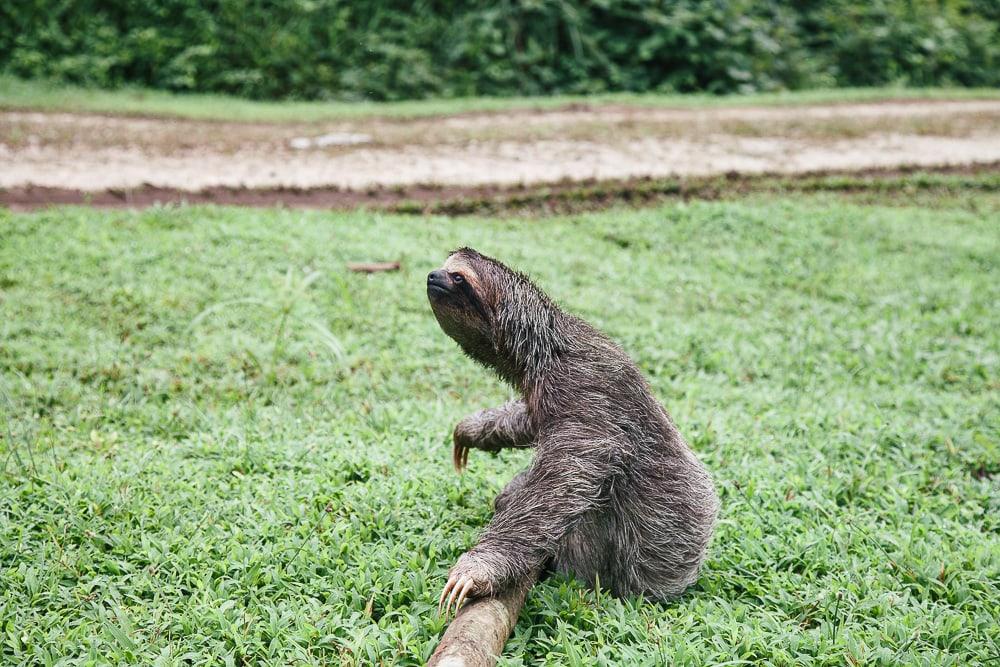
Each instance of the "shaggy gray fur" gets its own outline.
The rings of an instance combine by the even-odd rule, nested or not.
[[[466,581],[469,595],[484,595],[524,579],[541,566],[568,573],[620,596],[639,593],[658,600],[678,595],[697,579],[720,505],[708,471],[694,455],[630,358],[613,342],[579,318],[563,312],[525,276],[471,249],[463,248],[450,255],[444,269],[428,275],[428,295],[438,322],[469,356],[491,368],[520,392],[524,399],[466,417],[455,429],[455,447],[495,450],[505,447],[535,447],[532,466],[516,476],[496,498],[494,518],[481,534],[478,544],[458,560],[444,593]]]

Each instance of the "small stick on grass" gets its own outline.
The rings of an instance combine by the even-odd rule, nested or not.
[[[393,262],[382,262],[360,263],[348,263],[347,267],[350,271],[366,273],[371,273],[395,271],[399,270],[401,265],[398,260]]]
[[[428,667],[494,667],[506,641],[516,625],[518,616],[523,605],[528,591],[539,577],[537,572],[523,582],[497,595],[469,600],[460,609],[446,631],[440,643],[428,663]]]

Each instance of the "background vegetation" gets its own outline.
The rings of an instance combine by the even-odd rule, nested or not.
[[[758,198],[536,220],[440,218],[182,207],[113,212],[63,208],[23,215],[0,211],[0,574],[0,663],[7,665],[422,664],[446,625],[433,611],[448,568],[489,518],[491,497],[528,459],[528,452],[473,456],[469,473],[459,478],[450,469],[449,429],[465,412],[506,400],[509,391],[466,358],[438,328],[426,304],[423,276],[453,247],[467,242],[527,270],[556,298],[617,338],[634,357],[716,478],[724,503],[703,578],[689,594],[669,604],[610,599],[564,579],[550,579],[533,590],[503,665],[780,665],[983,665],[1000,657],[1000,309],[1000,241],[995,194],[977,194],[885,208],[832,197]],[[367,276],[346,272],[346,260],[402,259],[399,273]]]
[[[542,97],[488,97],[444,98],[382,102],[363,100],[350,102],[312,101],[271,101],[249,100],[220,94],[178,93],[130,87],[110,90],[92,88],[43,80],[26,80],[0,74],[0,110],[23,109],[163,117],[280,123],[306,123],[372,118],[412,118],[473,112],[498,112],[516,110],[550,110],[574,106],[626,105],[637,108],[670,108],[705,109],[747,106],[787,106],[823,104],[876,102],[891,100],[1000,100],[1000,88],[914,88],[883,87],[819,89],[716,96],[705,94],[613,93],[591,95],[553,95]]]
[[[25,0],[0,3],[0,71],[28,78],[42,77],[105,88],[131,84],[176,91],[220,92],[259,99],[395,100],[434,97],[588,94],[612,91],[725,93],[840,86],[908,85],[1000,86],[1000,6],[993,0],[648,0],[501,0],[401,2],[397,0],[278,0],[271,2],[236,0]]]

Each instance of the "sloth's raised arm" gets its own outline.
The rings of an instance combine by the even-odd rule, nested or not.
[[[536,432],[523,400],[515,400],[496,408],[481,410],[461,420],[455,428],[453,436],[454,445],[453,456],[455,467],[460,470],[467,464],[469,450],[474,448],[489,451],[498,451],[504,448],[525,448],[533,446]]]

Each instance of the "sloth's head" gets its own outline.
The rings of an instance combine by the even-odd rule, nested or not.
[[[556,351],[558,344],[555,321],[559,314],[558,308],[522,274],[470,248],[460,248],[450,254],[442,267],[427,275],[427,292],[431,307],[440,326],[472,358],[499,371],[505,377],[512,379],[536,367]]]
[[[510,269],[470,248],[461,248],[451,253],[442,267],[427,275],[427,294],[435,316],[444,331],[470,353],[481,348],[492,349],[494,325],[498,308],[504,297],[505,274],[514,274]]]

